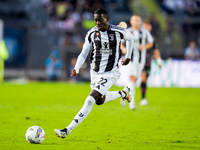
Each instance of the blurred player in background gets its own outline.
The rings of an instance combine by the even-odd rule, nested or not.
[[[146,56],[146,50],[152,47],[153,45],[153,38],[149,32],[149,31],[140,27],[141,23],[141,19],[140,16],[136,15],[133,15],[130,20],[131,27],[127,28],[128,31],[130,31],[133,37],[134,42],[133,51],[131,59],[131,61],[128,65],[127,67],[129,67],[129,78],[130,80],[128,84],[127,85],[130,90],[130,95],[132,99],[132,100],[129,104],[130,109],[132,110],[136,109],[135,98],[135,85],[137,80],[140,76],[143,68],[145,64]],[[122,51],[125,55],[127,51],[125,46],[122,42],[121,47]]]
[[[158,46],[158,44],[155,38],[154,39],[153,46],[151,48],[147,49],[146,56],[146,60],[145,65],[142,71],[141,76],[141,88],[142,98],[140,102],[140,105],[147,105],[148,103],[147,99],[146,99],[147,79],[150,73],[150,67],[152,59],[155,59],[156,60],[159,67],[160,68],[162,64],[162,62]],[[142,24],[142,26],[143,28],[148,30],[150,33],[152,29],[152,27],[149,21],[148,20],[144,20]]]
[[[96,102],[97,106],[113,100],[120,97],[124,99],[128,100],[128,95],[129,93],[128,88],[125,88],[121,91],[108,91],[120,76],[120,73],[118,67],[118,62],[121,56],[120,48],[120,44],[122,39],[126,40],[128,44],[127,49],[128,49],[126,57],[121,63],[123,65],[127,65],[131,58],[132,46],[133,42],[131,33],[124,28],[117,26],[113,25],[109,25],[108,21],[109,19],[107,11],[104,9],[97,9],[94,14],[94,19],[96,26],[89,30],[85,38],[85,41],[83,46],[82,51],[78,57],[75,67],[72,71],[71,76],[77,76],[80,68],[85,61],[88,55],[91,48],[92,48],[91,57],[91,67],[90,71],[91,79],[91,92],[86,99],[84,105],[69,125],[65,128],[61,130],[56,128],[54,131],[58,137],[64,138],[82,122],[89,114],[95,102]]]

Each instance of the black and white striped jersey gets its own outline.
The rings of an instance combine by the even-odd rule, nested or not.
[[[148,43],[153,43],[153,38],[149,31],[143,28],[141,28],[138,30],[134,30],[130,27],[126,29],[133,35],[134,39],[133,45],[133,49],[131,57],[131,61],[135,62],[136,63],[143,63],[143,64],[145,63],[146,55],[146,49],[141,51],[140,51],[138,47],[140,45],[138,44],[145,45]]]
[[[97,27],[94,27],[90,30],[88,32],[85,38],[85,40],[82,51],[79,56],[74,70],[78,71],[80,67],[83,63],[85,60],[91,49],[92,48],[90,59],[91,61],[91,69],[98,73],[101,73],[113,70],[117,68],[118,64],[118,62],[121,56],[121,52],[120,45],[122,39],[128,41],[129,45],[127,58],[131,58],[132,44],[133,42],[131,33],[124,28],[118,26],[112,25],[110,25],[108,30],[103,32],[98,30]]]

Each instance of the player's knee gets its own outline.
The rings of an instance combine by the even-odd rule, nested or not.
[[[135,82],[137,81],[137,77],[133,76],[130,76],[130,81]]]
[[[96,104],[98,105],[102,105],[104,102],[100,99],[102,98],[100,98],[96,100]]]
[[[145,83],[148,81],[146,80],[148,79],[144,78],[140,80]]]

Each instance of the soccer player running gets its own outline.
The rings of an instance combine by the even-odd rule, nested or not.
[[[72,121],[66,128],[62,129],[55,129],[54,131],[58,137],[64,138],[72,131],[87,117],[91,110],[94,104],[100,105],[113,100],[120,97],[124,99],[124,100],[128,100],[129,91],[126,87],[121,91],[108,91],[120,76],[120,73],[118,67],[118,62],[121,56],[120,45],[122,39],[126,40],[128,44],[127,47],[127,53],[126,58],[121,61],[122,65],[127,65],[131,58],[132,49],[133,41],[131,33],[124,28],[118,26],[112,25],[108,23],[109,19],[108,14],[106,10],[101,8],[94,11],[94,19],[96,26],[89,30],[85,38],[85,41],[81,52],[77,60],[75,67],[72,71],[71,76],[77,76],[80,68],[85,61],[88,55],[91,48],[92,48],[91,57],[91,65],[90,63],[91,68],[90,72],[91,78],[91,91],[87,98],[86,97],[85,102],[81,110],[77,114]]]
[[[146,50],[152,47],[153,45],[153,38],[149,32],[149,31],[140,27],[141,23],[141,19],[140,16],[136,15],[133,15],[130,20],[131,27],[127,28],[127,30],[131,32],[132,36],[134,37],[133,50],[131,61],[128,65],[129,75],[129,82],[127,85],[130,90],[130,95],[132,99],[132,100],[129,104],[129,108],[132,110],[136,109],[135,96],[135,85],[137,80],[140,76],[143,68],[145,64],[146,54]],[[127,52],[127,46],[126,48],[122,42],[121,44],[121,48],[123,53],[126,54]]]
[[[143,106],[148,104],[148,102],[146,98],[147,80],[148,77],[150,73],[150,67],[152,59],[155,59],[156,60],[159,67],[160,68],[162,64],[162,60],[160,54],[159,47],[158,49],[158,44],[155,38],[154,39],[153,46],[147,50],[146,56],[146,60],[145,65],[142,71],[141,76],[141,88],[142,98],[140,102],[140,105],[144,105]],[[143,28],[148,30],[150,33],[152,29],[152,27],[149,21],[148,20],[144,20],[142,24],[142,26]]]

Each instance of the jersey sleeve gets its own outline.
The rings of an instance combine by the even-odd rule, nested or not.
[[[125,41],[126,39],[126,47],[127,51],[126,58],[131,58],[131,56],[133,48],[133,35],[127,30],[125,30],[124,39]]]
[[[74,70],[75,69],[77,74],[78,72],[79,74],[79,70],[82,65],[85,61],[88,55],[92,45],[92,43],[90,39],[89,41],[91,34],[87,33],[86,37],[85,38],[85,42],[84,42],[82,50],[78,57]]]
[[[147,38],[147,43],[152,43],[154,40],[151,34],[148,30],[146,30]]]

